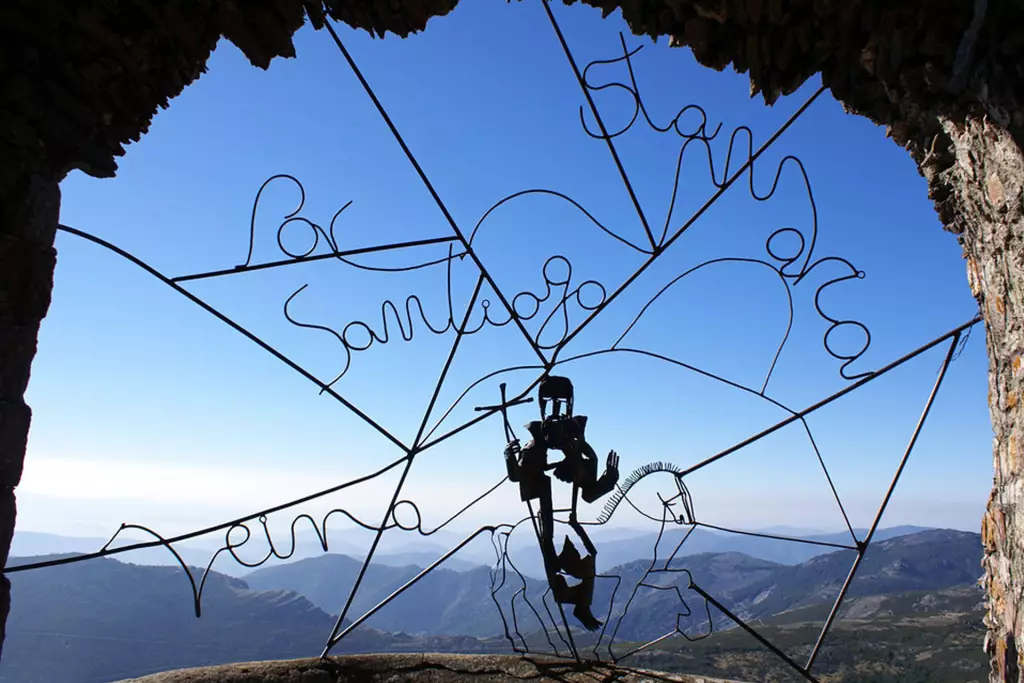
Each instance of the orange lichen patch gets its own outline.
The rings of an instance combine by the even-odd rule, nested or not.
[[[973,257],[967,256],[967,267],[966,265],[968,283],[973,296],[980,297],[982,290],[982,283],[980,271],[976,260]]]
[[[986,515],[982,518],[981,531],[981,536],[983,548],[986,552],[991,553],[995,551],[992,524],[990,517]]]
[[[990,501],[988,509],[983,517],[982,528],[982,539],[984,547],[994,553],[1005,542],[1005,514]]]
[[[1006,645],[1005,638],[1001,637],[997,637],[995,640],[995,659],[1001,680],[1006,680]]]
[[[1001,614],[1005,604],[1005,592],[1001,582],[991,582],[989,585],[989,609],[993,628],[998,621],[998,615]]]

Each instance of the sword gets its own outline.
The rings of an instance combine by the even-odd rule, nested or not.
[[[506,397],[506,383],[501,383],[499,386],[501,397],[501,403],[497,405],[474,407],[477,412],[499,410],[502,416],[506,442],[517,441],[508,418],[507,408],[532,402],[534,397],[525,397],[509,402]]]

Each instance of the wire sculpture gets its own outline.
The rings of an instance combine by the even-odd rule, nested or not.
[[[535,525],[549,587],[560,610],[565,603],[574,605],[573,614],[588,631],[595,631],[604,624],[591,613],[598,551],[578,519],[578,498],[591,503],[609,493],[617,485],[619,457],[613,449],[608,453],[605,471],[597,477],[598,457],[584,435],[588,417],[574,414],[574,388],[569,378],[548,374],[540,383],[539,396],[541,420],[530,422],[527,426],[532,438],[523,448],[512,432],[507,415],[501,405],[506,432],[509,436],[504,453],[509,480],[519,484],[521,500],[527,503]],[[549,470],[558,480],[572,485],[572,500],[569,512],[569,524],[585,547],[587,554],[583,557],[567,535],[561,552],[556,553],[554,543],[554,511]],[[553,464],[548,463],[548,449],[563,452],[563,460]],[[569,587],[566,576],[578,579],[579,583]],[[534,514],[532,504],[536,499],[539,511]],[[553,412],[546,414],[549,401]],[[504,383],[500,389],[505,393]]]
[[[540,651],[580,660],[586,642],[593,657],[618,662],[676,636],[693,641],[712,635],[717,617],[736,623],[807,680],[815,681],[814,664],[920,433],[948,368],[978,318],[967,322],[874,371],[858,367],[872,340],[866,324],[826,310],[820,298],[828,288],[865,277],[849,260],[836,256],[817,257],[818,219],[809,177],[798,157],[782,157],[768,191],[759,192],[754,183],[754,164],[825,90],[821,87],[756,150],[752,130],[740,125],[729,135],[724,165],[716,170],[712,144],[723,130],[720,123],[709,133],[708,113],[696,103],[684,106],[665,124],[656,123],[640,93],[633,61],[642,48],[629,49],[620,34],[621,56],[590,62],[580,71],[548,1],[540,0],[548,21],[576,77],[586,104],[578,111],[584,134],[607,145],[648,241],[637,244],[600,221],[578,201],[553,189],[530,189],[511,193],[489,206],[468,234],[459,226],[330,22],[324,27],[450,226],[451,235],[344,250],[335,231],[351,201],[337,210],[326,227],[303,215],[306,189],[292,174],[273,175],[259,187],[252,207],[246,259],[233,267],[172,277],[97,236],[66,225],[60,230],[105,248],[136,265],[252,341],[333,398],[396,447],[401,455],[373,473],[233,520],[169,538],[140,524],[124,524],[98,552],[4,567],[7,574],[154,547],[165,547],[184,571],[198,618],[207,577],[223,555],[248,568],[294,556],[299,527],[311,527],[323,552],[329,551],[329,522],[337,516],[375,534],[362,566],[322,650],[324,657],[349,634],[477,538],[488,536],[495,554],[489,589],[510,649],[521,654]],[[788,415],[764,430],[687,467],[662,461],[642,465],[618,483],[618,454],[610,452],[605,476],[596,476],[596,455],[582,436],[586,418],[573,414],[571,382],[561,373],[570,364],[597,356],[626,354],[681,369],[758,398]],[[339,329],[298,316],[293,305],[309,285],[298,287],[284,300],[283,315],[291,325],[333,337],[340,346],[340,371],[326,381],[184,287],[184,283],[327,260],[348,268],[385,273],[445,268],[446,316],[430,318],[419,295],[380,303],[380,325],[355,319]],[[680,561],[683,546],[697,527],[857,552],[855,560],[805,664],[795,661],[707,591]],[[768,272],[786,298],[786,326],[762,381],[751,387],[679,359],[629,344],[630,334],[657,300],[695,272],[728,264]],[[699,520],[685,478],[797,421],[808,439],[851,537],[849,545],[723,528]],[[806,417],[930,350],[946,346],[946,355],[919,421],[867,534],[857,538]],[[746,174],[750,197],[761,202],[773,198],[785,168],[794,168],[802,180],[813,218],[807,231],[785,226],[767,236],[763,258],[728,256],[709,259],[678,274],[649,299],[610,347],[569,355],[570,344]],[[549,255],[541,267],[541,288],[511,292],[498,285],[475,243],[496,211],[522,198],[548,196],[577,209],[592,227],[644,261],[614,289],[594,279],[574,280],[572,261],[562,254]],[[414,439],[404,441],[354,404],[337,389],[359,353],[398,337],[409,343],[417,330],[453,340]],[[459,434],[497,416],[502,419],[508,474],[436,527],[425,527],[419,506],[401,495],[416,457]],[[541,500],[539,509],[516,521],[482,525],[373,607],[351,620],[350,611],[385,532],[398,531],[430,538],[510,481],[521,484],[523,501]],[[824,321],[823,350],[839,364],[839,375],[850,382],[842,390],[796,411],[770,395],[771,382],[793,326],[795,311],[793,289],[818,276],[813,298],[815,313]],[[661,230],[654,231],[621,161],[614,141],[640,125],[680,141],[672,191]],[[622,576],[597,573],[593,562],[597,552],[585,528],[608,523],[624,503],[659,527],[652,558],[626,598],[619,598]],[[488,328],[507,328],[523,338],[538,362],[497,369],[471,382],[438,417],[440,395],[463,340]],[[268,517],[393,473],[400,475],[382,520],[364,520],[341,506],[317,518],[305,513],[293,517],[285,541],[273,538]],[[678,601],[673,628],[659,637],[618,650],[618,633],[642,589],[673,592]],[[265,189],[273,182],[287,182],[299,191],[299,203],[276,227],[276,244],[283,258],[254,264],[257,216]],[[704,150],[714,193],[681,223],[674,218],[683,165],[690,147]],[[533,525],[545,560],[548,586],[540,592],[517,567],[507,545],[512,534],[525,524]],[[476,416],[454,425],[448,421],[473,390],[520,370],[534,373],[534,380],[508,395],[502,381],[500,404],[476,408]],[[193,538],[223,533],[223,541],[197,579],[174,546]],[[538,389],[543,417],[529,426],[534,442],[520,449],[507,414],[510,408],[531,402]],[[634,104],[629,121],[610,131],[594,99],[599,94],[624,93]],[[635,485],[650,478],[672,481],[657,516],[643,510],[630,497]],[[404,254],[436,246],[446,248],[446,255],[412,259],[403,265],[374,265],[361,260],[373,254]],[[462,263],[474,270],[474,286],[464,311],[455,304],[453,269]],[[568,510],[553,507],[546,469],[573,486],[573,504]],[[561,554],[554,553],[554,527],[567,526],[582,540],[589,554],[583,558],[567,538]],[[610,494],[595,520],[580,520],[575,506],[578,492],[589,502]],[[541,456],[538,472],[528,473],[528,461],[545,446],[564,451],[565,461],[549,466]],[[613,584],[601,620],[591,612],[596,581]],[[864,340],[853,352],[837,350],[834,336],[842,330],[858,330]],[[663,561],[658,548],[670,524],[688,529]],[[629,78],[594,84],[591,72],[624,67]],[[572,601],[585,628],[574,632],[561,606]],[[153,540],[113,545],[125,531],[143,532]],[[581,580],[572,600],[562,572]],[[304,249],[289,249],[300,229],[309,237]],[[244,549],[262,547],[259,558],[245,560]],[[546,414],[547,400],[555,401],[553,415]],[[504,605],[499,596],[513,591]],[[695,629],[688,618],[702,620]]]

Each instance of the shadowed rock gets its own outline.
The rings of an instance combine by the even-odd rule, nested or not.
[[[716,683],[731,683],[720,679],[649,671],[589,662],[578,664],[552,658],[478,655],[416,654],[382,655],[335,656],[326,660],[310,659],[248,663],[179,670],[132,679],[131,683],[400,683],[410,681],[421,683],[448,683],[475,681],[481,683],[544,682],[573,683]]]

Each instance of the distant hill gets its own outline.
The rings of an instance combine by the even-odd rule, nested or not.
[[[762,619],[807,605],[833,601],[849,570],[856,552],[838,550],[792,567],[734,552],[697,554],[676,558],[670,569],[687,569],[695,582],[744,618]],[[979,534],[935,529],[872,543],[850,592],[850,597],[935,589],[972,583],[980,577],[981,542]],[[372,618],[367,624],[383,631],[403,631],[410,634],[492,636],[503,632],[503,625],[490,596],[490,570],[480,567],[464,573],[439,568]],[[619,629],[620,638],[649,640],[673,629],[683,599],[691,611],[703,605],[703,600],[688,588],[688,576],[677,571],[643,574],[652,565],[649,559],[629,562],[606,570],[605,574],[622,577],[617,591],[615,578],[598,578],[594,598],[594,613],[619,615],[641,581]],[[362,563],[346,556],[326,555],[294,563],[258,570],[244,577],[253,588],[292,590],[304,595],[324,610],[337,611],[343,603]],[[418,573],[418,567],[398,568],[372,565],[350,614],[354,616],[373,606]],[[546,586],[541,582],[527,578],[527,594],[538,601]],[[699,632],[707,624],[706,612],[685,621]],[[522,584],[507,587],[501,595],[503,603]]]
[[[652,564],[650,560],[639,560],[607,570],[606,574],[621,576],[621,586],[615,591],[616,582],[611,579],[599,579],[595,592],[594,605],[601,605],[601,613],[606,615],[614,594],[614,606],[611,611],[616,617],[621,616],[617,638],[626,640],[647,641],[658,637],[674,629],[678,625],[695,633],[706,633],[709,626],[703,598],[688,589],[689,575],[678,571],[656,571],[644,576]],[[793,570],[788,566],[754,558],[738,553],[705,553],[682,558],[672,563],[671,570],[685,569],[702,588],[730,607],[736,603],[736,595],[757,594],[757,587],[776,580]],[[715,619],[716,629],[724,622]],[[687,612],[691,615],[679,617]]]
[[[782,564],[794,565],[834,550],[826,546],[761,538],[696,528],[680,551],[679,556],[734,552]],[[443,532],[427,540],[411,534],[385,535],[374,557],[374,563],[394,567],[427,566],[464,538],[461,534]],[[637,530],[596,527],[591,533],[599,548],[598,567],[603,570],[652,555],[657,535]],[[12,542],[12,555],[23,557],[59,553],[83,553],[98,550],[108,539],[73,537],[30,531],[17,531]],[[489,539],[482,535],[446,562],[445,568],[460,571],[495,564],[494,551]],[[339,529],[330,532],[328,552],[362,560],[373,536],[364,530]],[[534,540],[525,536],[512,541],[510,550],[520,571],[529,577],[543,578],[544,569]],[[276,566],[323,556],[323,550],[311,530],[299,528],[294,555],[287,560],[271,559],[266,566]],[[204,567],[218,546],[215,542],[200,539],[175,546],[187,563]],[[173,556],[161,547],[129,552],[119,558],[131,563],[170,566],[176,564]],[[809,534],[796,528],[777,527],[761,531],[821,542],[851,544],[850,533]],[[687,530],[683,527],[668,527],[660,543],[660,555],[669,555]],[[223,555],[214,566],[217,571],[233,576],[245,576],[250,570]],[[927,530],[923,527],[899,526],[876,531],[875,541]],[[261,556],[267,548],[257,541],[253,547],[242,549],[243,557]],[[862,538],[866,530],[856,528],[857,535]]]
[[[84,553],[97,550],[110,539],[95,537],[64,536],[50,533],[17,530],[12,540],[10,554],[14,556],[21,557],[55,554]]]
[[[960,586],[941,590],[852,598],[844,605],[817,658],[814,673],[830,683],[976,683],[988,680],[989,660],[982,646],[985,634],[982,590],[977,586]],[[632,666],[672,671],[703,672],[738,680],[801,683],[805,680],[740,629],[733,629],[693,643],[677,637],[627,660]],[[821,605],[790,612],[756,624],[759,632],[800,663],[806,661],[831,605]]]
[[[110,538],[65,536],[43,532],[17,531],[12,540],[9,564],[16,564],[14,558],[19,558],[59,554],[71,554],[96,552],[108,542]],[[132,551],[124,555],[126,560],[134,564],[151,565],[175,565],[176,561],[171,553],[160,546]],[[186,563],[205,567],[212,553],[193,547],[181,545],[176,548]],[[110,547],[126,546],[139,541],[152,541],[152,538],[135,538],[124,536]]]
[[[437,560],[445,551],[440,552],[420,551],[385,553],[374,554],[373,563],[394,567],[407,567],[411,566],[421,568],[428,566]],[[447,569],[462,572],[485,566],[481,563],[464,560],[457,557],[451,557],[444,562],[443,567]]]
[[[833,552],[834,548],[818,545],[751,536],[726,533],[698,527],[687,539],[680,551],[679,556],[713,553],[735,552],[781,564],[796,565],[813,557]],[[603,567],[612,567],[638,558],[651,557],[658,534],[646,534],[630,538],[603,543],[599,548],[599,557]],[[852,545],[853,541],[848,531],[824,534],[793,534],[792,537],[823,543]],[[686,528],[668,527],[659,545],[662,557],[669,555],[686,533]],[[899,526],[877,530],[874,540],[879,541],[929,530],[925,527]],[[854,529],[859,539],[863,538],[867,529]],[[778,535],[788,535],[789,528],[773,530]]]
[[[12,541],[11,556],[24,557],[58,554],[95,552],[105,545],[110,538],[68,536],[34,531],[17,531]],[[434,543],[399,544],[392,539],[380,546],[374,558],[375,563],[394,567],[417,566],[428,566],[447,551],[447,547]],[[368,540],[365,533],[332,533],[329,548],[330,552],[360,559],[365,556]],[[139,565],[176,566],[177,560],[162,546],[131,551],[118,557],[124,561]],[[176,550],[188,564],[205,567],[220,546],[213,542],[192,541],[174,546]],[[294,555],[286,560],[271,558],[267,563],[268,567],[324,555],[321,545],[312,532],[298,533]],[[487,552],[462,553],[447,560],[445,566],[451,569],[462,570],[493,563],[493,550],[488,543]],[[243,576],[251,569],[235,562],[223,553],[213,568],[230,576]],[[265,543],[256,541],[252,548],[243,548],[239,553],[248,560],[252,553],[262,556],[266,551]],[[139,541],[148,541],[153,539],[122,536],[112,547],[126,546]],[[290,541],[282,546],[289,547]]]
[[[808,605],[830,604],[835,599],[856,555],[855,551],[840,551],[813,558],[793,567],[751,558],[737,553],[701,554],[677,559],[670,569],[688,569],[694,581],[740,617],[750,621],[767,619]],[[982,550],[979,534],[948,530],[931,530],[871,543],[848,593],[849,597],[886,595],[911,591],[928,591],[973,584],[980,578]],[[680,596],[695,614],[681,621],[698,633],[706,631],[708,620],[701,597],[688,589],[688,577],[681,572],[654,572],[643,581],[648,587],[640,588],[628,613],[623,618],[619,633],[628,639],[649,640],[674,629],[679,612],[686,610],[680,605]],[[614,613],[621,612],[632,586],[640,582],[651,561],[638,561],[612,569],[607,573],[620,575],[627,592],[616,597]],[[595,604],[607,605],[611,595],[611,582],[606,580],[595,594]],[[720,613],[714,620],[715,628],[732,626]]]
[[[206,582],[203,619],[194,619],[188,581],[178,568],[130,565],[109,558],[12,575],[12,608],[0,671],[0,683],[30,683],[54,679],[66,683],[105,683],[154,671],[223,662],[318,655],[361,563],[345,555],[327,555],[255,571],[243,580],[213,573]],[[953,660],[942,651],[945,642],[955,649],[957,666],[976,666],[972,647],[981,652],[975,627],[979,617],[980,535],[936,529],[877,542],[868,550],[840,616],[842,625],[835,639],[853,650],[829,649],[822,666],[853,671],[854,634],[871,634],[863,652],[889,652],[911,642],[936,665],[898,658],[885,664],[886,682],[909,672],[919,680],[960,681],[972,678],[928,677]],[[695,582],[746,620],[767,629],[798,652],[821,625],[854,557],[853,551],[839,551],[790,566],[736,553],[706,553],[678,558],[669,569],[689,571]],[[500,652],[508,649],[490,593],[490,570],[480,567],[465,572],[438,569],[343,641],[338,651],[431,651]],[[598,579],[595,595],[595,612],[619,616],[632,594],[634,602],[620,623],[613,617],[608,628],[618,626],[617,647],[653,639],[673,629],[685,602],[692,614],[679,620],[695,634],[707,631],[707,616],[701,598],[688,588],[688,577],[679,571],[656,571],[644,577],[652,560],[633,560],[614,569],[624,580],[613,598],[614,580]],[[768,655],[720,614],[712,613],[716,634],[699,644],[681,646],[682,639],[672,638],[645,655],[665,667],[750,679],[750,666],[775,666]],[[350,616],[357,616],[417,574],[418,567],[373,566]],[[546,585],[529,579],[525,589],[538,606]],[[523,585],[515,580],[503,588],[502,603],[507,612],[508,597]],[[593,636],[579,633],[576,642],[583,643]],[[862,681],[851,673],[838,681]],[[642,657],[632,664],[649,663]]]
[[[244,581],[214,573],[209,576],[204,590],[202,619],[195,618],[187,580],[181,569],[130,565],[106,558],[97,560],[8,575],[12,583],[12,604],[0,668],[0,680],[4,683],[31,683],[47,680],[83,683],[102,683],[168,669],[225,662],[318,655],[335,619],[293,591],[252,591]],[[390,648],[390,639],[369,629],[344,646],[353,651],[378,651]]]
[[[838,621],[859,622],[881,619],[903,619],[916,617],[925,614],[984,614],[985,593],[979,585],[969,584],[929,591],[915,591],[847,598],[838,614]],[[823,623],[831,607],[831,603],[820,603],[807,607],[793,609],[771,618],[770,623],[780,625],[803,623]]]
[[[492,636],[503,632],[502,623],[490,595],[490,568],[478,567],[462,572],[441,567],[431,572],[417,585],[385,607],[367,622],[370,626],[384,631],[411,634]],[[323,609],[336,612],[342,607],[363,563],[344,555],[329,554],[279,566],[259,569],[245,576],[246,583],[257,589],[289,589],[305,595],[315,604]],[[417,574],[421,569],[415,566],[395,567],[373,563],[366,575],[349,615],[356,616],[378,603]],[[534,595],[543,590],[540,584],[531,583]]]
[[[850,597],[934,590],[974,583],[981,577],[982,548],[979,534],[948,530],[933,530],[873,543],[866,553],[848,593]],[[855,551],[841,551],[813,558],[770,580],[751,587],[742,598],[737,594],[737,600],[751,616],[775,615],[791,609],[833,600],[837,594],[855,556]]]

